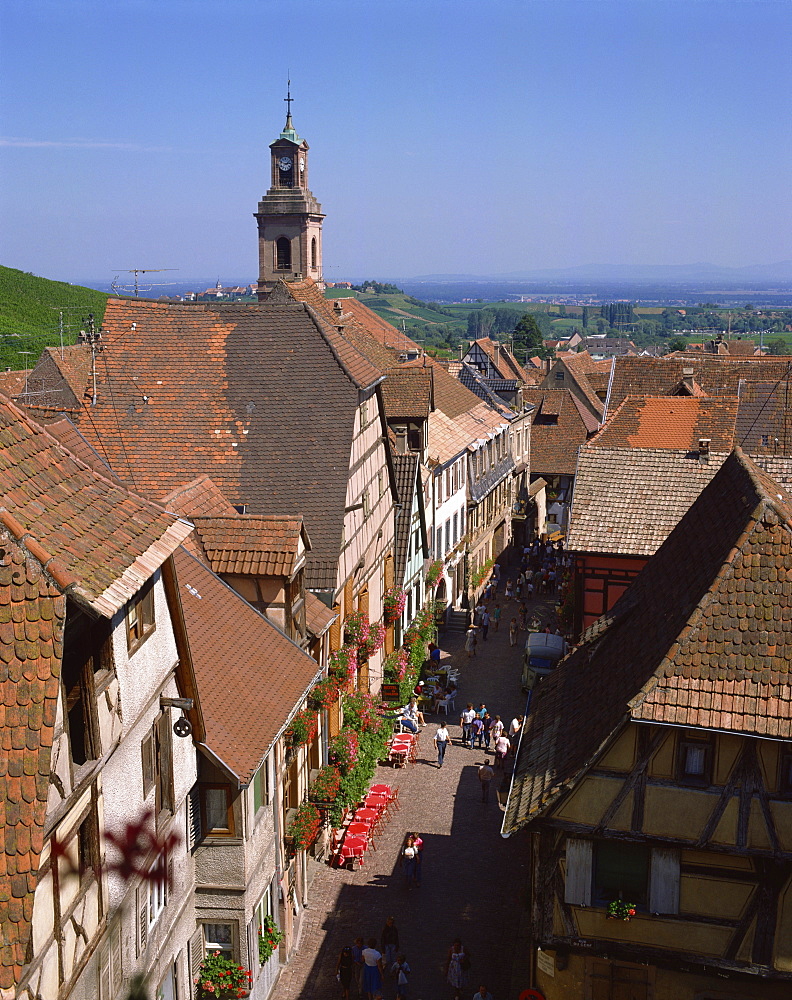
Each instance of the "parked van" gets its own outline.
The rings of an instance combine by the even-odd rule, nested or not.
[[[565,639],[561,636],[543,632],[530,633],[525,645],[524,661],[522,676],[522,687],[524,691],[531,691],[540,679],[550,673],[555,666],[568,652],[568,647]]]

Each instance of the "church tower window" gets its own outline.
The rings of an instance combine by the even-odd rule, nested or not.
[[[317,265],[317,241],[315,237],[311,241],[311,268],[316,271]]]
[[[276,268],[279,270],[291,270],[291,244],[289,239],[285,237],[279,237],[276,242]]]

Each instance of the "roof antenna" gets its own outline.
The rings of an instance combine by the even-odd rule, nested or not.
[[[138,275],[149,273],[160,273],[166,271],[180,270],[172,268],[150,269],[132,268],[134,269],[120,269],[114,268],[113,271],[121,271],[134,274],[134,293],[135,297],[139,297],[140,288]],[[131,291],[130,286],[118,285],[118,278],[117,274],[111,285],[112,291],[117,294]],[[152,283],[149,287],[142,289],[144,292],[151,291],[154,286]]]

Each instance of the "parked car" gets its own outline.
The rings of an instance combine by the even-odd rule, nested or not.
[[[568,652],[567,641],[561,636],[544,632],[534,632],[529,635],[525,645],[522,678],[522,687],[524,691],[531,691],[540,679],[550,673],[555,666]]]

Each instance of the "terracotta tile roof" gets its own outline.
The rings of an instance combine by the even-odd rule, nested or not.
[[[0,393],[13,398],[24,392],[28,372],[24,371],[0,371]]]
[[[306,624],[309,633],[315,637],[321,637],[339,616],[329,608],[314,594],[310,591],[305,591]]]
[[[578,461],[578,451],[598,425],[596,421],[590,421],[590,415],[577,402],[569,389],[542,389],[524,388],[523,399],[533,405],[531,436],[531,473],[545,476],[560,475],[575,475]]]
[[[365,331],[382,345],[400,353],[406,350],[421,350],[420,346],[400,330],[380,317],[364,303],[355,298],[343,298],[341,300],[344,312],[352,315]]]
[[[432,368],[395,366],[386,368],[386,378],[381,387],[381,391],[387,419],[404,419],[427,420],[432,402]]]
[[[83,436],[68,416],[58,415],[56,419],[48,420],[44,423],[45,429],[62,443],[72,454],[101,475],[111,479],[119,485],[122,485],[106,461]]]
[[[180,594],[206,731],[206,744],[243,786],[248,784],[287,722],[300,706],[320,672],[318,664],[262,615],[248,604],[206,567],[182,548],[174,554]]]
[[[710,452],[708,462],[701,463],[698,454],[685,449],[653,448],[606,448],[588,443],[580,452],[575,482],[567,544],[572,551],[643,556],[652,556],[713,477],[726,457],[724,453]],[[532,431],[532,468],[535,444]]]
[[[553,366],[542,382],[542,388],[556,388],[560,385],[573,391],[576,389],[598,419],[602,416],[604,405],[597,395],[589,381],[588,377],[591,373],[597,382],[602,372],[601,362],[594,359],[585,351],[559,354]],[[568,385],[569,379],[564,382],[556,377],[558,372],[565,370],[572,378],[573,385]]]
[[[44,349],[27,381],[27,389],[21,396],[27,404],[39,406],[51,406],[58,409],[72,409],[81,405],[82,401],[89,395],[89,384],[91,380],[92,358],[90,345],[80,343],[60,348],[48,347]]]
[[[36,558],[23,548],[7,530],[0,529],[0,707],[2,746],[0,753],[0,942],[0,988],[13,994],[24,968],[31,932],[34,895],[43,844],[54,729],[59,690],[66,601]]]
[[[735,443],[735,432],[738,404],[737,397],[712,397],[700,398],[675,396],[667,397],[627,397],[602,428],[591,440],[590,447],[651,448],[666,448],[698,451],[700,439],[710,439],[710,451],[729,453]]]
[[[528,381],[524,368],[518,363],[506,344],[499,344],[496,352],[497,342],[488,337],[477,339],[475,342],[488,357],[502,378],[515,379],[521,382]]]
[[[161,498],[161,504],[168,510],[178,515],[189,519],[200,516],[211,516],[232,515],[237,512],[209,476],[203,475],[183,485]]]
[[[252,514],[303,515],[313,543],[306,579],[308,587],[333,588],[336,580],[358,392],[382,376],[338,333],[326,327],[302,304],[179,304],[111,298],[105,311],[103,345],[98,372],[97,404],[85,407],[74,417],[82,433],[107,457],[117,475],[147,494],[159,498],[201,475],[208,475],[232,504],[245,503]]]
[[[607,618],[540,686],[527,721],[503,829],[512,833],[555,802],[596,759],[609,740],[629,719],[792,739],[792,614],[792,498],[736,448]]]
[[[300,517],[284,517],[240,514],[235,512],[224,516],[194,516],[193,521],[211,569],[218,574],[266,576],[291,576],[298,560],[300,539],[308,551],[311,547]]]
[[[720,395],[739,396],[740,380],[765,382],[783,379],[792,375],[792,361],[788,358],[752,357],[740,358],[693,353],[686,355],[677,354],[661,358],[639,357],[619,357],[615,359],[614,376],[607,405],[609,414],[629,395],[670,395],[678,392],[686,369],[692,370],[692,377],[706,395]]]
[[[103,616],[110,617],[124,605],[191,531],[191,526],[166,513],[161,507],[140,497],[79,461],[54,437],[10,402],[0,400],[0,486],[3,490],[0,520],[42,563],[59,586]]]

